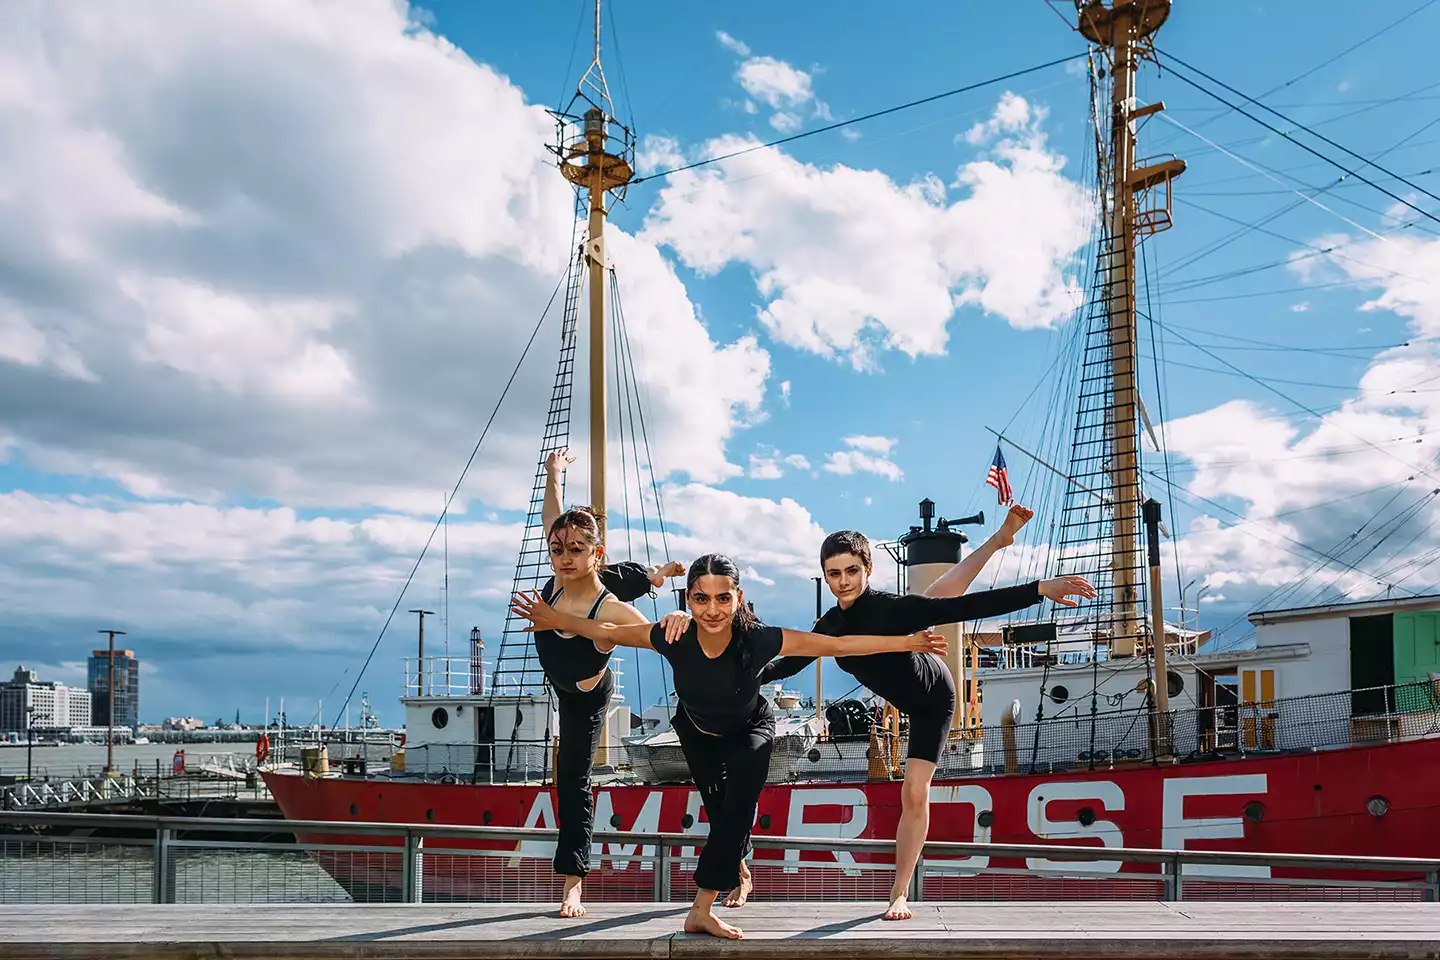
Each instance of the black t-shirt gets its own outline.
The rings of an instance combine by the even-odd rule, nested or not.
[[[835,605],[814,624],[813,632],[836,637],[859,635],[899,636],[911,634],[928,627],[987,618],[1017,611],[1040,602],[1039,580],[1025,584],[953,597],[937,598],[914,594],[902,595],[871,589],[861,594],[847,610]],[[893,652],[865,656],[837,657],[835,662],[874,691],[871,679],[883,685],[886,678],[901,670],[925,674],[935,668],[936,657],[915,652]],[[762,682],[772,682],[794,676],[816,659],[808,657],[785,657],[769,665],[762,675]]]
[[[783,629],[762,624],[735,625],[729,646],[713,660],[706,655],[699,642],[694,621],[674,645],[666,643],[664,624],[655,623],[650,636],[652,646],[672,664],[676,692],[680,703],[696,726],[708,734],[726,734],[750,728],[758,723],[774,726],[768,703],[760,694],[759,672],[779,654],[783,641]]]

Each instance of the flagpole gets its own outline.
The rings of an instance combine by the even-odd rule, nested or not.
[[[1062,478],[1075,487],[1096,497],[1102,504],[1110,505],[1110,501],[1103,495],[1085,486],[1049,463],[1014,442],[1000,433],[987,426],[984,429],[996,436],[998,440],[1008,444],[1037,463],[1043,466]]]

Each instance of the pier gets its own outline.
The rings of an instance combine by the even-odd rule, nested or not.
[[[723,913],[746,932],[743,942],[679,933],[686,909],[683,904],[594,904],[584,918],[561,920],[552,904],[419,905],[25,906],[0,912],[0,960],[72,960],[92,957],[185,960],[214,957],[298,960],[314,958],[527,960],[599,958],[782,957],[858,960],[909,957],[1000,960],[1007,958],[1086,960],[1108,958],[1206,958],[1433,958],[1440,955],[1440,904],[1066,903],[976,903],[917,904],[913,921],[883,922],[884,903],[760,903]]]

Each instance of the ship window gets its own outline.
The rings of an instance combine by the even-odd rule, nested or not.
[[[449,718],[447,710],[442,707],[438,707],[433,710],[431,718],[433,726],[437,729],[441,729],[447,726]]]
[[[1050,697],[1055,704],[1064,704],[1069,698],[1068,688],[1063,685],[1055,685],[1050,692]]]
[[[1258,801],[1249,801],[1243,808],[1244,815],[1247,820],[1258,823],[1264,818],[1266,810],[1264,805]]]

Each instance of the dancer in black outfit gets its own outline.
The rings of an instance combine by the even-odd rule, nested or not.
[[[667,578],[684,575],[685,566],[677,561],[647,566],[634,561],[620,561],[601,565],[599,572],[600,581],[618,600],[628,603],[650,593],[652,589],[662,587]],[[542,508],[542,526],[548,531],[562,512],[561,478],[567,466],[575,460],[566,447],[552,451],[545,461],[547,483]],[[547,583],[544,590],[550,590],[553,583]]]
[[[868,540],[856,531],[843,531],[828,535],[821,547],[822,571],[838,603],[814,624],[814,632],[842,638],[856,633],[898,635],[943,624],[983,619],[1024,609],[1048,598],[1067,607],[1078,605],[1067,596],[1095,597],[1094,589],[1083,577],[1063,577],[962,596],[898,595],[870,588],[871,557]],[[885,919],[899,920],[913,917],[907,901],[908,887],[928,832],[930,785],[950,730],[957,700],[954,680],[944,662],[920,652],[864,657],[836,656],[836,662],[865,686],[909,716],[910,732],[900,820],[897,829],[896,874]],[[1013,541],[1013,535],[1033,514],[1021,506],[1012,511],[1001,531],[971,557],[957,564],[932,585],[931,590],[963,592],[992,553]],[[765,684],[791,677],[814,661],[811,657],[786,657],[769,664],[759,679]]]
[[[744,604],[738,568],[727,557],[711,554],[694,561],[687,577],[687,596],[694,620],[676,642],[667,642],[664,624],[615,625],[559,612],[534,593],[516,595],[511,609],[532,622],[531,630],[565,630],[593,640],[598,650],[620,645],[653,649],[671,662],[679,705],[673,724],[710,817],[710,832],[695,872],[697,894],[685,921],[684,931],[738,939],[744,936],[739,929],[721,921],[713,911],[718,892],[746,887],[750,880],[741,870],[761,789],[765,783],[774,736],[774,719],[769,703],[761,696],[759,674],[764,665],[777,655],[818,656],[883,654],[913,651],[943,654],[947,645],[941,636],[920,631],[912,636],[849,636],[845,640],[763,625]]]
[[[557,700],[559,722],[555,785],[559,837],[553,864],[555,872],[565,877],[565,888],[560,913],[563,918],[583,916],[581,883],[588,871],[593,825],[593,798],[589,777],[615,684],[608,663],[612,647],[551,630],[536,631],[534,641],[538,657]],[[548,546],[554,577],[541,593],[556,610],[588,619],[602,617],[611,623],[645,623],[645,617],[632,607],[620,601],[602,584],[599,573],[605,557],[595,517],[584,510],[574,510],[558,515],[548,529]]]

